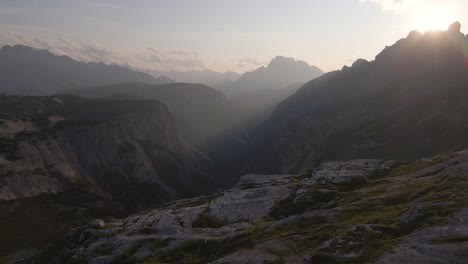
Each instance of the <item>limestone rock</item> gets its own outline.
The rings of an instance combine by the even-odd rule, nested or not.
[[[396,163],[391,161],[378,160],[366,159],[358,159],[345,162],[334,161],[330,162],[326,162],[314,169],[310,178],[304,180],[304,184],[308,185],[316,183],[330,183],[337,184],[351,181],[359,177],[365,176],[370,173],[380,170],[388,170]]]
[[[88,223],[88,227],[91,229],[101,229],[105,227],[105,222],[101,219],[97,219],[95,220],[94,220]]]
[[[222,196],[212,201],[209,206],[210,213],[217,218],[225,220],[231,223],[238,221],[255,220],[261,219],[269,213],[271,208],[276,201],[286,198],[292,192],[288,187],[287,180],[290,175],[247,175],[242,177],[238,186],[231,191],[224,192]]]
[[[88,225],[71,231],[62,250],[52,263],[67,263],[71,260],[82,260],[87,263],[110,263],[121,261],[128,263],[187,263],[194,259],[203,263],[261,263],[270,262],[293,263],[434,263],[465,263],[468,232],[468,211],[466,207],[468,184],[468,152],[463,151],[404,164],[381,160],[353,160],[346,162],[328,162],[317,166],[310,178],[327,183],[330,189],[321,189],[307,181],[301,181],[301,176],[285,175],[245,175],[234,188],[215,195],[177,201],[148,212],[110,221],[104,229],[93,229]],[[336,184],[380,170],[384,171],[377,180],[370,182],[361,188],[340,190]],[[313,196],[306,206],[296,208],[296,198],[314,189],[318,196],[330,196],[326,199]],[[281,210],[282,214],[273,214],[274,210]],[[204,225],[194,224],[202,221]]]
[[[69,96],[39,97],[34,98],[11,96],[2,96],[0,100],[0,104],[8,110],[0,113],[0,118],[4,124],[0,126],[0,200],[8,200],[32,197],[42,194],[53,194],[83,185],[87,186],[86,191],[91,190],[97,194],[119,197],[133,188],[139,189],[143,185],[153,187],[161,197],[137,192],[144,200],[149,196],[154,197],[152,202],[166,202],[163,197],[177,197],[179,191],[170,186],[161,176],[161,166],[165,164],[169,166],[176,172],[171,176],[183,186],[189,184],[189,157],[186,149],[179,140],[173,119],[167,108],[157,101],[134,101],[92,100]],[[36,120],[44,120],[41,124]],[[124,182],[121,187],[118,182]]]
[[[397,247],[386,253],[375,263],[380,264],[403,263],[425,264],[448,263],[467,263],[468,257],[467,252],[468,230],[468,209],[463,209],[454,216],[448,224],[433,226],[414,233],[410,235],[400,243]]]

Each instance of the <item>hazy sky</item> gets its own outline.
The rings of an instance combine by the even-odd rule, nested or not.
[[[377,53],[385,47],[406,36],[411,29],[447,28],[451,22],[458,20],[468,28],[468,0],[226,0],[0,0],[0,45],[20,43],[51,50],[56,53],[68,55],[77,59],[131,64],[136,67],[166,70],[212,69],[219,71],[231,70],[241,72],[262,66],[277,55],[289,56],[306,61],[327,71],[338,69],[358,58],[373,59]]]

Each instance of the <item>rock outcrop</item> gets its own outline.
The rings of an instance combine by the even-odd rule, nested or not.
[[[189,182],[188,161],[188,153],[179,140],[172,116],[164,105],[156,101],[92,100],[82,99],[74,96],[30,97],[2,96],[0,100],[1,107],[0,122],[0,200],[9,200],[35,196],[46,193],[56,193],[72,189],[82,189],[105,196],[110,196],[123,201],[131,201],[134,206],[156,202],[163,202],[180,196]]]
[[[304,184],[325,183],[339,184],[341,183],[353,181],[362,177],[369,173],[372,173],[378,171],[387,171],[391,169],[393,165],[398,162],[392,161],[379,160],[365,159],[361,159],[359,160],[355,160],[344,162],[334,161],[326,162],[322,164],[313,170],[312,176],[305,181]]]
[[[466,247],[468,232],[468,177],[468,151],[446,154],[409,163],[379,160],[352,160],[348,162],[327,162],[300,176],[288,175],[247,175],[232,189],[210,196],[175,201],[161,208],[125,218],[107,221],[101,230],[84,226],[70,231],[61,243],[65,246],[54,260],[54,263],[171,263],[396,263],[463,263],[467,262]],[[358,176],[365,180],[355,181]]]

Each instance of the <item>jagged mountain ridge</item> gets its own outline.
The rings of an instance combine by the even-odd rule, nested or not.
[[[66,56],[58,56],[53,54],[46,50],[39,50],[29,47],[21,45],[3,46],[0,52],[0,93],[19,95],[49,95],[55,93],[59,93],[67,90],[85,87],[114,84],[124,82],[144,82],[156,84],[171,83],[172,81],[165,77],[156,78],[148,74],[131,70],[127,68],[116,65],[110,65],[92,62],[86,63],[74,60]]]
[[[64,246],[58,255],[53,253],[54,263],[112,263],[119,261],[130,263],[296,263],[407,263],[425,264],[430,263],[465,263],[468,259],[466,252],[466,243],[468,235],[468,196],[467,189],[468,152],[461,151],[419,160],[411,163],[382,160],[353,160],[345,162],[326,162],[301,176],[291,175],[245,175],[233,189],[210,196],[175,201],[161,208],[126,218],[107,222],[100,220],[92,221],[88,225],[72,230],[59,243]]]
[[[323,71],[315,66],[310,66],[308,63],[298,60],[281,56],[277,56],[265,67],[261,67],[253,71],[244,73],[242,76],[229,87],[224,90],[228,95],[232,95],[244,93],[248,93],[257,91],[282,89],[297,83],[305,83],[322,75]]]
[[[433,31],[423,34],[415,31],[391,46],[386,48],[372,61],[358,60],[350,67],[345,67],[340,71],[328,73],[306,84],[297,92],[279,105],[258,135],[252,151],[247,160],[246,171],[261,172],[296,172],[318,163],[323,160],[346,159],[357,157],[389,158],[394,159],[415,159],[452,149],[461,148],[467,144],[466,138],[468,117],[468,109],[463,99],[468,95],[468,69],[465,63],[468,52],[466,48],[468,40],[460,31],[461,24],[455,23],[446,31]]]
[[[164,105],[156,101],[148,100],[120,100],[84,99],[74,96],[28,97],[10,96],[0,96],[0,129],[0,200],[7,200],[38,196],[47,193],[53,194],[75,189],[114,199],[135,209],[164,202],[186,194],[190,185],[190,153],[180,141],[172,115]]]

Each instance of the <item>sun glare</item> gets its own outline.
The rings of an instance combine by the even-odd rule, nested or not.
[[[443,30],[447,29],[450,24],[458,20],[459,20],[459,11],[455,6],[447,4],[441,3],[430,5],[422,6],[416,10],[413,15],[414,19],[414,23],[413,28],[422,32],[430,30]]]

